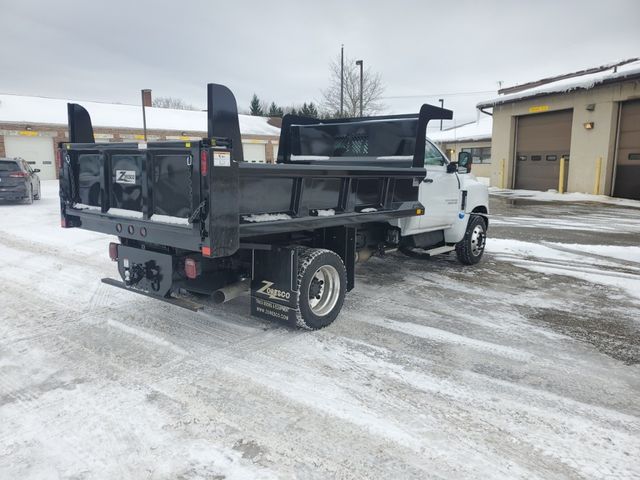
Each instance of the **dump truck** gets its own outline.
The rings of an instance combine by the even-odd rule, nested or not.
[[[471,173],[472,159],[466,151],[453,163],[425,137],[429,120],[452,119],[452,111],[424,104],[416,114],[330,119],[321,119],[290,115],[283,116],[276,163],[272,164],[244,162],[236,101],[232,92],[223,85],[209,84],[207,95],[207,137],[197,141],[163,141],[123,143],[96,143],[89,113],[80,104],[68,104],[69,141],[58,145],[61,221],[62,228],[79,228],[115,236],[119,239],[109,244],[109,256],[117,264],[120,280],[104,278],[105,283],[193,310],[202,308],[202,296],[210,296],[216,304],[250,292],[251,314],[264,319],[289,322],[308,329],[318,329],[333,323],[342,308],[346,293],[354,288],[356,263],[397,250],[413,256],[426,257],[455,251],[462,264],[475,264],[482,258],[488,225],[488,191]]]

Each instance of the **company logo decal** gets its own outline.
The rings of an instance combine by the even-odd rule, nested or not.
[[[257,290],[257,293],[261,293],[271,299],[275,300],[282,299],[289,300],[291,295],[290,292],[285,291],[273,288],[274,282],[270,282],[262,279],[263,286]]]
[[[116,183],[125,184],[136,184],[136,172],[129,170],[116,170],[116,180],[115,178]]]

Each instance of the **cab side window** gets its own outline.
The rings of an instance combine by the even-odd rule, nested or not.
[[[429,166],[429,165],[433,166],[437,165],[438,166],[442,166],[446,164],[445,160],[443,156],[437,148],[427,140],[425,144],[425,166]]]

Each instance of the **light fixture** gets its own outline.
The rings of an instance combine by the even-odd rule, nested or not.
[[[594,111],[595,109],[595,104],[593,103],[591,104],[586,105],[586,110],[589,111]]]
[[[594,127],[594,122],[587,122],[583,124],[584,128],[588,130],[592,130]]]

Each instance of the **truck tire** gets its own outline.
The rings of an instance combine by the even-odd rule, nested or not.
[[[298,309],[296,313],[297,323],[299,327],[311,330],[316,330],[327,326],[335,320],[341,310],[346,293],[346,269],[339,255],[330,250],[310,248],[298,248],[298,273],[297,277],[298,301]]]
[[[484,218],[478,215],[471,215],[463,239],[457,244],[455,249],[458,260],[465,265],[470,265],[477,264],[480,260],[484,252],[486,241],[486,224]]]

